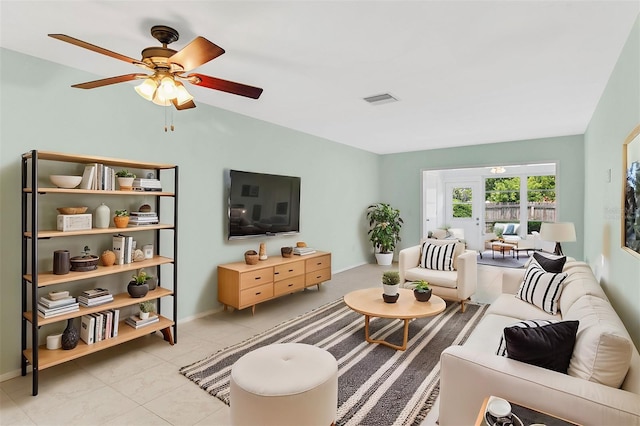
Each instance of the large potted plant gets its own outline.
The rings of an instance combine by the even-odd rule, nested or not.
[[[400,211],[385,203],[377,203],[368,207],[367,212],[367,217],[370,228],[368,232],[369,238],[373,245],[375,252],[377,261],[379,265],[390,265],[393,259],[393,253],[397,242],[401,240],[400,235],[400,231],[403,221],[400,215]]]

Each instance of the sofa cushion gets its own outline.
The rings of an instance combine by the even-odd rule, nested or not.
[[[563,268],[566,262],[566,256],[560,256],[538,252],[534,252],[533,255],[534,260],[543,268],[546,272],[559,273],[563,272]]]
[[[542,325],[538,327],[521,327],[517,326],[504,328],[504,336],[509,358],[566,374],[574,348],[579,321],[562,321],[552,324]]]
[[[424,268],[445,271],[453,271],[453,261],[455,248],[456,244],[455,243],[439,245],[440,244],[432,244],[426,241],[422,246],[420,261],[419,266]]]
[[[567,273],[550,273],[546,272],[535,262],[531,262],[525,273],[523,281],[516,295],[516,297],[540,308],[549,313],[554,314],[558,313],[558,303],[562,290],[562,283],[567,277]]]
[[[455,289],[457,285],[458,274],[457,271],[444,271],[432,270],[419,267],[415,267],[405,271],[405,280],[412,281],[425,280],[431,285]]]
[[[415,266],[419,266],[423,255],[423,251],[424,243],[427,243],[436,245],[440,245],[455,244],[455,248],[453,256],[453,270],[457,270],[457,260],[459,256],[465,252],[465,244],[460,242],[456,239],[443,239],[423,238],[420,242],[420,253],[419,264]]]
[[[608,302],[608,299],[602,288],[594,278],[593,274],[589,266],[582,262],[568,262],[565,266],[564,271],[568,273],[568,277],[563,283],[563,287],[562,294],[559,301],[559,310],[562,312],[568,312],[573,303],[583,296],[588,295],[592,295]]]
[[[558,320],[525,320],[518,322],[511,325],[508,327],[516,327],[527,328],[538,327],[558,322]],[[507,356],[506,342],[504,338],[504,332],[503,332],[499,342],[497,352],[496,350],[496,355],[503,356]]]
[[[569,366],[568,373],[570,375],[617,388],[622,384],[630,365],[633,349],[631,340],[619,317],[608,302],[598,297],[587,295],[578,299],[564,314],[564,320],[580,320],[574,353]]]
[[[506,316],[512,318],[512,323],[521,320],[525,320],[534,318],[538,319],[561,320],[562,318],[560,314],[553,315],[544,311],[538,307],[517,298],[516,298],[514,294],[503,293],[491,304],[486,313]]]

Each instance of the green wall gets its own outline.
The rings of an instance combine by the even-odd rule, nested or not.
[[[175,132],[164,133],[164,109],[141,99],[128,83],[87,91],[69,88],[71,84],[96,79],[96,76],[4,49],[0,51],[0,86],[1,94],[0,137],[0,226],[2,254],[0,258],[0,305],[3,319],[0,323],[0,377],[19,368],[20,338],[20,155],[32,149],[55,151],[176,164],[180,166],[179,229],[179,318],[183,319],[218,309],[216,264],[242,260],[244,251],[257,248],[261,241],[266,241],[268,254],[278,254],[280,247],[304,239],[311,247],[333,252],[333,270],[337,271],[368,262],[371,256],[365,228],[364,213],[367,206],[378,199],[378,188],[370,183],[377,179],[379,157],[371,153],[199,103],[196,109],[174,113]],[[302,178],[301,211],[301,234],[296,236],[227,241],[225,232],[226,222],[225,190],[223,180],[225,168],[298,176]],[[62,199],[48,196],[40,198],[49,212],[63,205]],[[85,243],[84,239],[73,237],[57,243],[76,248]],[[84,202],[93,210],[101,201],[100,197],[88,197]],[[79,203],[77,198],[63,201]]]
[[[622,161],[622,144],[634,127],[640,124],[640,18],[638,18],[614,69],[585,134],[585,158],[586,162],[585,187],[586,192],[585,207],[585,229],[589,230],[585,238],[585,256],[622,319],[635,342],[636,346],[640,346],[640,259],[621,249],[622,193],[623,172]],[[605,178],[611,168],[611,182]]]
[[[382,158],[380,183],[385,200],[400,210],[405,223],[401,235],[402,239],[401,248],[417,244],[421,237],[421,192],[422,170],[549,162],[556,162],[557,166],[558,220],[574,222],[578,238],[575,243],[563,243],[563,249],[568,255],[582,259],[584,238],[583,223],[584,188],[583,182],[584,170],[583,136],[560,137],[480,145],[387,155]]]

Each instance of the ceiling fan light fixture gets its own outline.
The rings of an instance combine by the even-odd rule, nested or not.
[[[157,88],[157,84],[155,80],[151,78],[146,78],[142,83],[135,87],[136,92],[142,97],[146,100],[152,101],[156,92]]]
[[[194,99],[195,98],[191,95],[189,93],[182,83],[178,81],[176,81],[176,100],[178,105],[182,105]]]
[[[162,95],[162,97],[168,100],[174,99],[177,95],[177,91],[176,84],[173,78],[169,76],[166,76],[161,79],[160,84],[158,88],[158,92]]]
[[[158,89],[155,94],[155,95],[152,100],[153,103],[157,105],[163,106],[167,106],[171,105],[171,103],[170,99],[166,98],[163,94],[160,89]]]

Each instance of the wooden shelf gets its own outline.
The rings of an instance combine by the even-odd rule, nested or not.
[[[38,150],[37,154],[38,160],[46,160],[76,163],[104,163],[113,166],[117,166],[127,168],[154,169],[171,169],[175,167],[175,165],[171,164],[144,162],[98,156],[69,154],[49,151],[42,151]],[[23,154],[23,159],[28,159],[32,158],[32,152],[30,151]]]
[[[50,318],[45,318],[38,316],[38,326],[64,321],[92,313],[99,312],[111,309],[116,309],[137,304],[147,300],[152,300],[168,296],[173,295],[173,291],[167,289],[162,287],[157,287],[157,288],[148,292],[147,295],[141,298],[133,298],[127,293],[122,293],[114,295],[114,301],[100,305],[99,306],[87,307],[80,305],[80,311],[72,312],[66,314],[57,316]],[[24,318],[28,321],[32,323],[32,311],[28,311],[23,313]]]
[[[134,271],[141,268],[151,267],[169,263],[173,263],[173,259],[161,256],[155,256],[154,258],[122,265],[115,265],[107,267],[98,265],[96,270],[85,272],[72,271],[67,274],[61,275],[56,275],[51,271],[38,274],[38,288],[42,287],[93,278],[126,272]],[[27,281],[31,283],[33,279],[31,274],[26,274],[22,277]]]
[[[54,230],[38,230],[38,239],[49,238],[54,238],[75,236],[82,235],[113,234],[125,232],[136,232],[149,230],[168,229],[172,229],[175,227],[170,224],[157,224],[153,225],[148,225],[123,228],[109,227],[111,228],[93,228],[89,230],[75,231],[66,231],[66,232]],[[24,232],[24,236],[28,238],[32,238],[32,232]]]
[[[110,196],[114,195],[121,196],[166,196],[173,197],[176,195],[172,192],[158,191],[138,191],[100,190],[77,189],[73,188],[42,187],[38,187],[37,192],[40,194],[76,194],[74,195],[82,194],[105,195]],[[28,193],[32,193],[33,189],[30,187],[23,188],[23,192]]]
[[[73,360],[90,354],[152,333],[156,331],[165,330],[170,333],[169,327],[174,326],[174,321],[159,315],[160,321],[142,328],[136,329],[128,325],[123,321],[119,321],[118,336],[89,345],[80,340],[75,348],[71,350],[55,349],[57,350],[48,350],[45,345],[39,346],[38,355],[38,368],[41,370]],[[31,348],[23,350],[23,354],[32,366],[33,364],[33,352]]]

